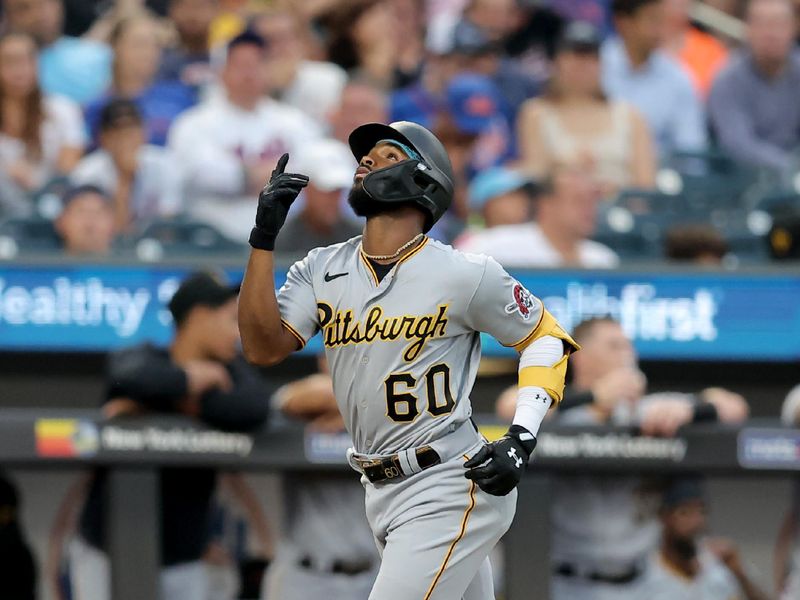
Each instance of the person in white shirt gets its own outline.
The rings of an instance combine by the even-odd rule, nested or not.
[[[37,49],[33,38],[27,34],[13,32],[0,35],[0,216],[28,216],[34,211],[30,197],[54,178],[69,172],[79,160],[86,142],[83,119],[79,109],[69,99],[44,94],[37,81]]]
[[[767,596],[761,591],[747,574],[734,543],[727,539],[715,538],[699,540],[707,525],[707,505],[701,481],[696,478],[684,477],[671,482],[664,492],[659,514],[662,526],[662,537],[660,547],[651,558],[642,597],[652,600],[766,600]]]
[[[285,9],[275,9],[258,13],[251,22],[251,28],[263,37],[266,44],[265,63],[270,94],[277,99],[301,110],[321,126],[325,128],[327,115],[339,104],[342,91],[347,81],[347,75],[341,67],[330,62],[307,60],[301,31],[295,14]]]
[[[536,202],[535,221],[522,224],[492,227],[469,237],[456,247],[464,252],[486,254],[492,257],[506,268],[555,268],[560,267],[613,268],[619,265],[619,258],[613,250],[589,239],[595,229],[599,199],[598,188],[590,176],[574,167],[562,167],[541,183],[541,192]]]
[[[176,164],[168,150],[161,147],[145,143],[145,131],[143,119],[135,101],[126,99],[113,99],[103,108],[100,115],[100,148],[82,159],[71,174],[70,179],[74,185],[95,185],[114,201],[115,229],[119,232],[131,231],[156,218],[172,216],[180,211],[182,202],[181,178]]]
[[[185,183],[184,192],[187,202],[186,211],[196,219],[214,226],[231,239],[239,241],[246,239],[252,226],[252,214],[258,193],[267,181],[277,159],[285,152],[296,153],[308,142],[321,137],[319,125],[297,109],[264,97],[267,85],[263,67],[266,46],[262,38],[251,32],[244,32],[230,41],[221,75],[222,90],[207,101],[185,112],[175,122],[169,136],[168,147],[179,160]]]

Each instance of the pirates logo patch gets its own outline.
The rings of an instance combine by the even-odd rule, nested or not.
[[[520,313],[524,320],[528,320],[534,307],[534,300],[532,294],[520,284],[516,283],[514,286],[512,294],[514,301],[505,306],[505,312],[510,314],[516,311]]]

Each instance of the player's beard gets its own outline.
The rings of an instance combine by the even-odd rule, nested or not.
[[[364,188],[363,183],[360,181],[354,184],[349,193],[348,198],[348,202],[356,215],[360,217],[364,217],[368,219],[373,216],[395,212],[407,206],[413,206],[413,204],[408,202],[381,202],[370,196]]]
[[[364,188],[363,183],[359,180],[351,189],[348,198],[348,202],[351,207],[357,216],[368,218],[385,211],[385,207],[371,197]]]

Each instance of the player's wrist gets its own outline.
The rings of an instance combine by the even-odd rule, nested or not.
[[[530,431],[518,424],[512,424],[509,429],[506,435],[518,442],[524,451],[530,456],[536,447],[537,439]]]
[[[249,243],[253,248],[268,251],[274,251],[277,234],[268,232],[257,226],[252,228],[249,238]]]

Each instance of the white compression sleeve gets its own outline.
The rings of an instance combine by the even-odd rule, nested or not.
[[[532,386],[519,387],[516,409],[513,424],[522,426],[533,434],[537,435],[541,424],[548,410],[552,404],[552,399],[542,387]],[[519,369],[533,366],[544,367],[551,367],[564,356],[563,341],[553,336],[543,336],[533,342],[522,351],[520,358]]]

